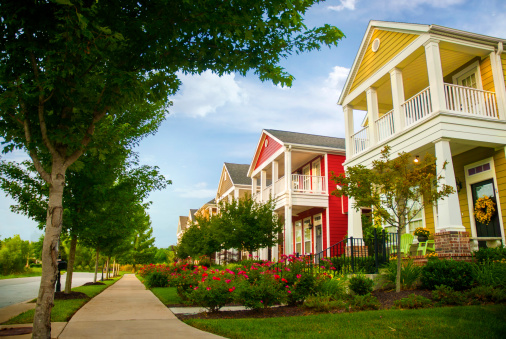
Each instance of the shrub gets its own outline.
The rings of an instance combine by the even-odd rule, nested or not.
[[[320,285],[319,283],[318,290],[319,294],[329,296],[335,299],[339,299],[345,296],[346,292],[346,282],[347,280],[345,276],[339,276],[329,279],[322,279]]]
[[[506,248],[504,247],[498,247],[494,248],[482,248],[475,252],[475,256],[478,262],[481,263],[493,261],[500,261],[504,259],[506,260]]]
[[[234,294],[234,301],[235,301],[245,306],[246,308],[255,309],[263,308],[282,303],[286,298],[286,291],[284,291],[280,284],[276,282],[273,276],[269,274],[265,274],[261,276],[263,277],[252,284],[247,280],[242,281],[238,286]]]
[[[470,288],[473,283],[472,265],[466,262],[449,260],[435,260],[431,261],[428,261],[426,265],[422,268],[421,279],[422,284],[426,289],[434,290],[437,286],[444,285],[458,291]]]
[[[225,279],[221,279],[221,277],[213,276],[214,279],[207,279],[203,282],[199,283],[198,286],[194,286],[192,291],[187,295],[190,302],[206,309],[212,312],[216,312],[222,307],[233,300],[233,293],[235,290],[235,286],[226,283]]]
[[[349,287],[351,291],[358,295],[365,295],[371,293],[373,290],[374,283],[372,279],[367,278],[364,274],[360,274],[353,276],[349,281]]]
[[[506,288],[506,263],[498,262],[486,261],[472,265],[472,272],[474,281],[479,285],[485,286],[489,286]]]
[[[408,297],[400,299],[395,301],[395,305],[399,308],[408,309],[412,309],[423,308],[432,306],[432,301],[429,299],[420,295],[410,294]]]
[[[401,269],[401,284],[402,288],[410,288],[415,285],[421,274],[422,268],[418,266],[414,265],[413,261],[411,260],[406,262],[402,262]],[[397,260],[393,261],[390,261],[387,268],[387,273],[386,277],[389,282],[395,285],[396,284],[397,270]]]
[[[351,300],[349,305],[350,309],[357,310],[375,310],[379,309],[381,305],[377,299],[377,298],[369,294],[365,295],[355,295]]]
[[[467,297],[473,301],[476,301],[481,303],[485,302],[489,302],[493,301],[494,292],[494,288],[490,286],[478,286],[469,290],[467,294]]]
[[[310,296],[304,301],[303,306],[305,308],[311,309],[320,312],[326,312],[334,310],[342,310],[347,308],[347,303],[343,300],[335,300],[332,296],[319,294],[320,295]]]
[[[432,292],[432,296],[434,301],[438,301],[442,305],[463,305],[467,300],[466,296],[460,292],[456,291],[453,288],[443,285],[435,287],[437,288]]]
[[[144,283],[146,287],[150,289],[156,287],[167,287],[168,285],[168,279],[167,275],[161,272],[153,272],[144,277],[145,278]]]
[[[492,293],[492,301],[496,303],[502,303],[506,302],[506,289],[502,288],[495,288],[493,292]]]

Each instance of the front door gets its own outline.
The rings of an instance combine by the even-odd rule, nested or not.
[[[475,219],[477,236],[480,237],[501,237],[500,226],[499,219],[497,211],[497,201],[495,188],[494,184],[493,179],[489,179],[471,185],[472,194],[473,202],[473,207],[478,199],[482,197],[487,196],[495,203],[495,207],[496,211],[492,217],[490,223],[487,225],[481,223],[476,220]]]

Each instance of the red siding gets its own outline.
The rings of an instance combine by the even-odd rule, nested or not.
[[[271,156],[282,147],[282,145],[278,143],[272,138],[266,135],[259,146],[260,150],[260,152],[256,163],[255,168],[256,169],[261,165]],[[268,144],[266,148],[265,146],[265,140],[268,140]]]
[[[343,214],[343,203],[347,203],[347,199],[342,199],[339,197],[333,195],[329,195],[329,212],[330,246],[342,240],[346,236],[348,229],[348,222],[347,214]],[[342,164],[345,160],[345,156],[335,155],[328,154],[328,169],[329,173],[327,177],[329,194],[336,189],[336,183],[330,180],[330,173],[334,172],[335,174],[344,173],[344,168]]]

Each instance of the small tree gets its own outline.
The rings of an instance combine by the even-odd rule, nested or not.
[[[344,195],[355,199],[354,209],[358,209],[363,206],[372,206],[376,218],[381,218],[382,223],[397,228],[397,243],[400,244],[400,236],[402,231],[425,206],[434,204],[438,200],[448,196],[454,192],[453,187],[439,183],[443,177],[436,172],[435,157],[429,154],[425,155],[423,159],[417,162],[413,162],[412,157],[409,153],[401,152],[395,159],[390,159],[390,147],[386,146],[381,152],[380,160],[373,161],[372,169],[359,165],[348,167],[345,174],[334,175],[330,178],[342,187],[331,193],[338,196]],[[401,257],[397,254],[397,266],[396,291],[400,292]]]
[[[213,222],[214,232],[222,242],[225,248],[234,248],[240,250],[245,250],[251,253],[261,248],[270,247],[274,246],[278,241],[278,235],[282,230],[283,226],[282,222],[274,212],[274,202],[271,200],[264,204],[256,203],[249,195],[238,200],[234,199],[230,202],[226,201],[221,201],[219,205],[220,214],[211,218]]]

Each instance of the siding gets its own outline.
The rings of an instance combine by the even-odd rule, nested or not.
[[[346,236],[348,229],[348,219],[347,215],[342,213],[343,210],[341,198],[330,194],[329,199],[329,222],[330,246],[331,246],[340,241]],[[330,181],[330,173],[335,172],[336,174],[345,172],[342,164],[346,158],[345,156],[335,155],[328,154],[328,169],[329,173],[327,176],[329,194],[336,188],[335,183]]]
[[[498,188],[498,195],[500,200],[501,206],[502,220],[502,224],[506,235],[506,158],[505,149],[501,149],[496,151],[494,155],[494,161]]]
[[[218,193],[219,197],[220,197],[232,187],[232,182],[230,178],[230,177],[226,171],[225,167],[224,167],[221,174],[220,181],[221,186],[219,191]],[[226,180],[224,180],[225,178],[225,173],[226,175]]]
[[[256,169],[262,165],[267,159],[282,147],[282,145],[278,143],[272,138],[271,137],[266,135],[262,140],[261,144],[259,145],[260,151],[255,168]],[[266,148],[265,146],[265,140],[268,140],[268,144]]]
[[[483,90],[488,91],[495,92],[495,88],[494,86],[492,70],[490,57],[487,57],[481,61],[480,66],[481,79],[483,87]]]
[[[429,230],[431,234],[434,234],[435,232],[434,215],[433,210],[433,206],[432,204],[428,204],[424,206],[425,226]]]
[[[505,81],[505,85],[506,83],[506,55],[504,54],[501,55],[502,68]]]
[[[418,35],[394,32],[379,30],[375,30],[373,33],[365,52],[350,90],[350,92],[357,88],[362,83],[398,54],[418,37]],[[376,38],[380,38],[380,45],[377,52],[372,52],[371,45]]]

